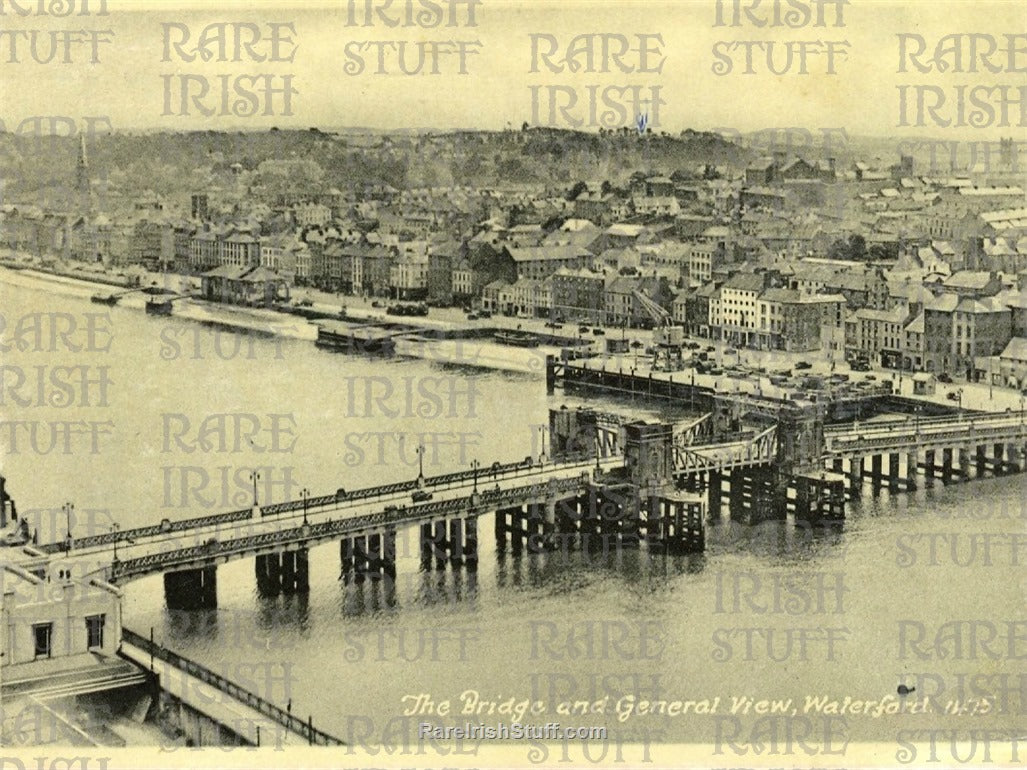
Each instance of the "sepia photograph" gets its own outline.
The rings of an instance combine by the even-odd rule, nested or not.
[[[767,768],[1024,767],[1027,749],[1027,6],[1007,0],[0,0],[0,770],[119,770],[133,768]]]

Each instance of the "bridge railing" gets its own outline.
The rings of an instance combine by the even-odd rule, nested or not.
[[[305,721],[293,716],[287,711],[227,679],[221,675],[140,635],[123,626],[121,635],[124,641],[215,688],[284,727],[291,732],[302,736],[312,745],[335,746],[345,745],[344,742],[314,727],[311,720]]]
[[[925,429],[921,426],[912,429],[900,430],[895,426],[885,431],[852,432],[838,435],[825,435],[827,452],[844,452],[870,449],[905,448],[915,445],[932,445],[942,442],[959,443],[992,440],[1027,440],[1027,424],[1016,421],[982,423],[975,419],[952,429],[938,424]]]
[[[681,446],[687,446],[699,443],[699,439],[707,439],[712,437],[713,433],[713,413],[706,413],[689,424],[682,426],[676,426],[674,433],[674,442]]]
[[[252,516],[252,509],[244,509],[174,521],[165,518],[161,523],[123,530],[114,531],[73,539],[74,548],[84,548],[101,545],[106,545],[138,538],[149,537],[207,527],[234,523],[246,520]],[[66,542],[58,542],[38,545],[38,549],[48,554],[66,550]]]
[[[679,445],[673,446],[675,471],[681,473],[688,473],[766,463],[772,461],[776,455],[777,448],[776,425],[743,441],[733,441],[728,443],[696,446],[692,448]]]
[[[469,500],[465,498],[451,499],[401,507],[390,506],[383,511],[271,531],[222,541],[212,540],[204,544],[163,551],[112,563],[112,579],[133,577],[174,568],[186,568],[190,565],[291,544],[328,540],[346,533],[374,527],[396,526],[421,520],[428,516],[448,514],[467,509],[494,509],[505,504],[565,493],[582,487],[587,481],[587,472],[578,477],[558,479],[508,489],[484,490]]]
[[[962,416],[916,417],[911,415],[903,419],[894,419],[883,421],[861,422],[857,425],[850,423],[825,426],[825,436],[845,436],[878,432],[889,432],[899,429],[907,429],[913,426],[919,426],[921,430],[936,427],[941,428],[952,425],[958,425],[986,427],[996,425],[1010,425],[1019,424],[1026,419],[1019,411],[1011,412],[968,413]]]
[[[233,511],[174,521],[167,519],[158,524],[96,534],[74,539],[73,544],[76,549],[80,549],[198,529],[232,524],[250,519],[252,515],[252,507]],[[304,505],[311,511],[333,505],[341,505],[393,494],[411,492],[418,488],[417,480],[409,480],[355,490],[341,495],[337,494],[308,498],[305,503],[302,499],[271,504],[260,507],[262,517],[303,510]],[[424,483],[427,488],[445,487],[472,480],[477,472],[477,478],[482,481],[502,476],[516,475],[523,471],[543,470],[538,464],[520,461],[502,464],[495,463],[488,467],[475,470],[464,470],[432,477],[426,477]],[[40,551],[49,554],[65,551],[67,546],[64,541],[37,545]]]
[[[521,471],[540,472],[545,469],[536,463],[521,461],[506,464],[494,463],[490,466],[473,470],[463,470],[431,477],[424,477],[424,487],[432,489],[453,486],[477,479],[482,482],[502,476],[517,475]],[[416,479],[366,488],[340,494],[309,498],[306,502],[308,511],[331,505],[339,505],[399,493],[412,492],[420,487]],[[261,507],[261,516],[268,516],[303,510],[305,503],[301,500],[294,500]]]

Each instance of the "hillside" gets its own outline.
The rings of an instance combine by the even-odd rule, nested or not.
[[[638,169],[667,174],[708,164],[742,167],[754,153],[713,134],[687,131],[679,135],[639,135],[633,129],[599,134],[544,128],[497,132],[463,131],[411,135],[368,132],[327,133],[314,128],[305,131],[109,133],[86,138],[90,177],[128,197],[146,191],[182,199],[194,190],[233,184],[233,171],[255,171],[264,161],[306,161],[316,171],[305,181],[314,193],[333,187],[344,190],[385,183],[397,188],[443,185],[494,185],[527,183],[564,186],[578,180],[621,182]],[[6,200],[19,200],[37,192],[74,186],[79,140],[75,137],[35,137],[4,133],[0,135],[0,168]]]

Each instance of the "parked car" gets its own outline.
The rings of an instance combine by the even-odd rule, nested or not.
[[[953,382],[952,377],[947,373],[942,373],[938,376],[938,380],[943,383],[950,384]]]
[[[381,308],[385,307],[385,303],[384,303],[380,301],[376,300],[371,303],[371,307],[374,308]]]
[[[468,313],[466,317],[468,321],[469,320],[474,321],[474,320],[478,320],[479,316],[477,314],[473,313]]]
[[[808,370],[812,368],[812,365],[808,362],[804,361],[800,361],[795,364],[794,368],[797,370]]]
[[[946,396],[947,399],[951,401],[961,401],[961,394],[957,392],[949,392]]]
[[[604,336],[606,332],[602,329],[597,327],[592,330],[593,335],[598,336]]]
[[[692,350],[698,350],[702,347],[699,343],[693,342],[687,343],[687,347]]]
[[[635,348],[640,348],[644,347],[643,343],[638,340],[634,340],[630,343],[630,347]]]
[[[432,493],[425,490],[415,490],[412,494],[412,502],[423,502],[431,500],[433,496]]]
[[[479,311],[479,317],[485,319],[491,318],[492,314],[491,311],[485,310],[481,310],[483,311]]]

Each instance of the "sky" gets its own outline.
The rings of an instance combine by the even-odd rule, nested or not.
[[[742,25],[717,24],[718,0],[521,0],[474,0],[472,27],[467,0],[363,0],[338,0],[321,9],[303,2],[221,1],[215,10],[208,4],[106,0],[107,14],[96,15],[102,0],[86,0],[91,13],[62,17],[17,14],[9,0],[0,16],[0,118],[10,131],[33,115],[107,116],[113,129],[255,129],[271,127],[476,128],[499,129],[528,123],[583,128],[634,126],[641,112],[654,130],[713,129],[747,132],[776,127],[843,128],[852,135],[934,135],[944,139],[1027,139],[1016,90],[1027,86],[1027,68],[1027,4],[1013,0],[882,2],[878,0],[824,0],[825,26],[774,26],[774,10],[816,20],[817,0],[762,0],[747,14],[753,0],[721,0],[722,18],[728,22],[737,1]],[[958,34],[963,66],[923,73],[900,56],[900,35],[922,35],[927,65],[942,35]],[[996,109],[1002,103],[997,87],[1005,87],[1009,126],[999,126],[999,113],[978,115],[981,126],[958,125],[959,86],[971,108],[973,96]],[[1002,71],[988,73],[980,59],[970,56],[968,33],[977,33],[977,49],[1007,48],[1006,34],[1020,33],[1012,59],[994,53],[989,61]],[[455,14],[456,26],[388,26],[387,21],[401,19],[408,5],[413,19],[434,20],[438,6]],[[212,60],[193,55],[207,25],[227,23],[225,57],[215,41],[206,47]],[[402,74],[396,44],[404,44],[408,69],[415,70],[421,50],[427,58],[420,74]],[[256,95],[235,107],[239,94],[222,99],[222,84],[237,85]],[[39,58],[48,58],[54,32],[60,45],[49,63],[34,62],[28,46],[35,32]],[[559,70],[575,38],[583,47],[573,59],[579,71]],[[199,103],[181,96],[184,86],[192,96],[207,88]],[[383,9],[363,25],[366,6]],[[774,44],[772,64],[782,75],[769,70],[766,50]],[[746,48],[753,50],[752,73],[746,73]],[[439,51],[437,74],[431,74],[432,52]],[[940,96],[946,100],[933,114],[926,110]],[[254,81],[280,90],[269,97]],[[281,88],[290,89],[288,115]],[[64,49],[67,30],[87,30],[73,35]],[[909,37],[908,46],[915,51],[919,38]],[[237,39],[231,24],[244,23]],[[905,86],[905,119],[899,104]],[[386,74],[378,74],[380,50]]]

